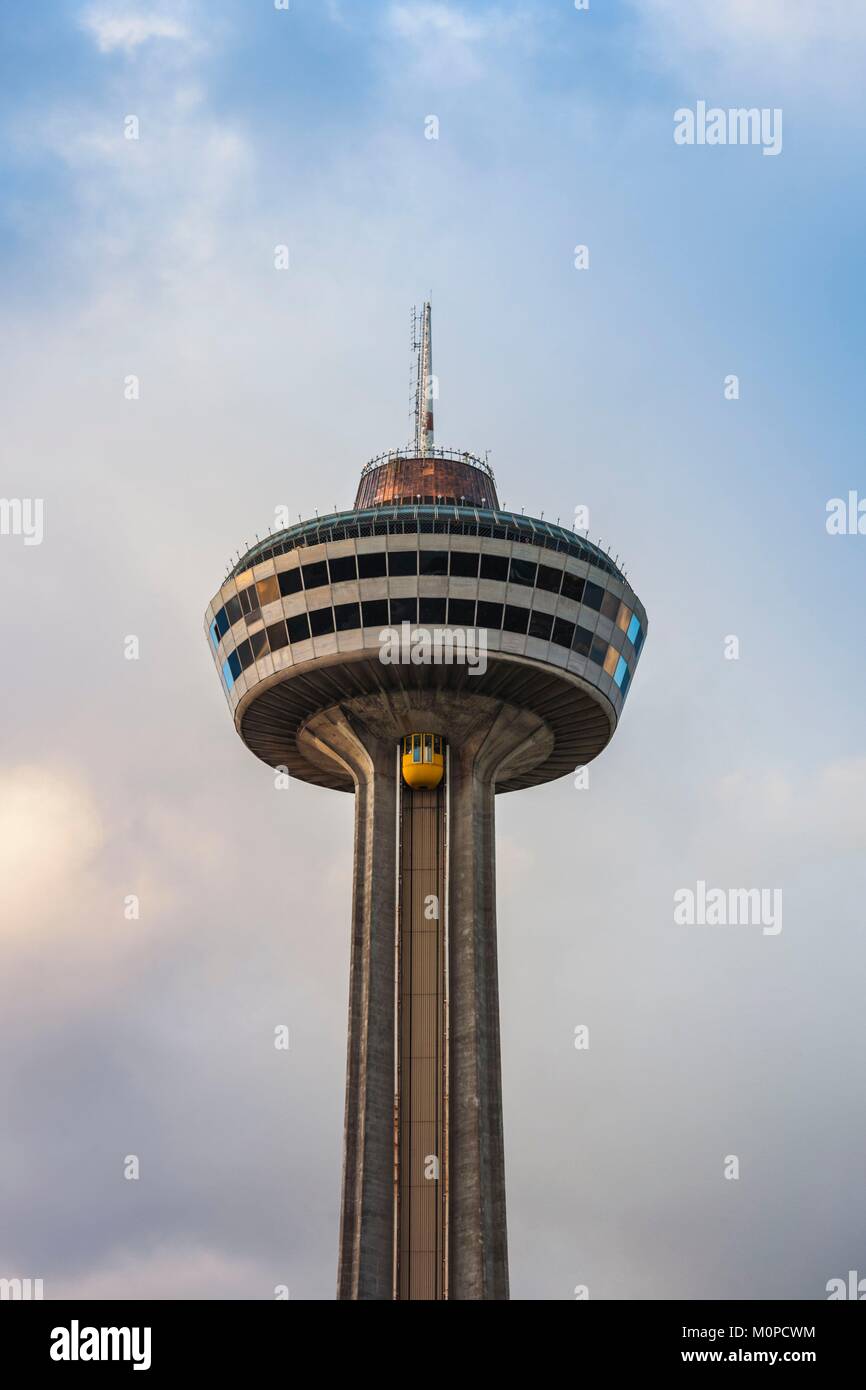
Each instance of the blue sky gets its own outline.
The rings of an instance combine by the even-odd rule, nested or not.
[[[438,442],[488,450],[506,503],[563,520],[589,504],[592,534],[619,553],[650,616],[650,634],[618,737],[595,768],[589,806],[567,782],[499,802],[503,1024],[513,1288],[522,1297],[561,1297],[585,1279],[603,1296],[820,1296],[826,1280],[863,1261],[858,1192],[866,1132],[848,1103],[858,1084],[866,772],[860,603],[866,538],[826,535],[826,501],[865,486],[862,454],[865,19],[841,1],[650,0],[604,4],[310,3],[68,3],[0,12],[3,495],[45,497],[46,542],[36,549],[1,540],[10,715],[0,736],[0,774],[6,786],[6,1056],[24,1059],[4,1080],[18,1129],[5,1163],[22,1181],[1,1264],[68,1289],[260,1290],[286,1276],[302,1297],[332,1294],[339,1173],[351,806],[305,787],[283,800],[230,730],[200,622],[230,556],[286,506],[306,516],[350,503],[365,459],[408,436],[408,308],[432,294]],[[669,905],[678,885],[710,879],[784,886],[787,926],[778,941],[678,934]],[[675,146],[673,112],[696,103],[783,109],[783,150]],[[274,1082],[254,1040],[287,1010],[300,1040],[287,1078]],[[139,1145],[160,1178],[133,1203],[111,1164]],[[733,1210],[715,1158],[741,1145],[751,1170]],[[590,1011],[600,1042],[578,1076],[568,1039]],[[209,1148],[205,1186],[184,1109],[192,1089]],[[115,919],[125,892],[149,904],[138,933]],[[142,662],[121,659],[127,632],[142,635]],[[290,272],[273,270],[274,245],[290,246]],[[122,399],[128,372],[141,377],[141,401]],[[252,1156],[234,1145],[236,1130],[260,1136]],[[725,635],[741,638],[740,662],[723,660]],[[41,1155],[55,1150],[65,1176],[54,1182]],[[740,400],[723,399],[726,374],[740,376]],[[590,269],[574,270],[574,245],[590,247]],[[122,139],[126,115],[139,116],[140,140]],[[41,1013],[20,1009],[38,979]],[[62,1096],[50,1067],[65,1049]],[[47,1087],[63,1121],[37,1106]],[[298,1199],[285,1206],[285,1162]]]

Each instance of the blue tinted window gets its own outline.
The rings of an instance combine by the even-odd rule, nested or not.
[[[230,621],[227,613],[226,608],[221,608],[215,617],[215,625],[220,637],[224,636],[230,625]]]
[[[227,660],[223,663],[222,670],[223,676],[227,689],[231,690],[235,681],[235,678],[231,670],[229,660]]]
[[[627,629],[627,638],[634,644],[641,629],[637,616],[633,614]]]
[[[639,653],[643,644],[645,634],[643,629],[640,628],[634,644],[636,653]]]
[[[241,672],[241,667],[240,658],[236,650],[229,654],[228,661],[231,674],[234,680],[238,678]]]
[[[631,678],[631,672],[627,669],[623,679],[621,689],[623,697],[625,697]]]
[[[614,674],[614,682],[621,688],[623,679],[628,669],[624,658],[620,655]]]

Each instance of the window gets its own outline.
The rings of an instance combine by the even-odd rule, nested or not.
[[[506,556],[482,554],[480,561],[480,577],[500,581],[506,581],[508,574],[508,560]]]
[[[288,636],[286,626],[283,620],[272,625],[267,628],[267,633],[269,644],[271,651],[276,651],[288,645]]]
[[[626,669],[621,686],[621,690],[623,698],[625,697],[631,678],[631,672],[627,669]]]
[[[251,646],[249,640],[245,640],[239,644],[237,650],[242,670],[247,669],[253,660],[253,655]]]
[[[575,624],[559,618],[555,618],[553,624],[552,641],[558,645],[567,648],[571,647],[575,631]]]
[[[641,626],[636,614],[633,613],[627,629],[627,638],[635,645],[637,637],[641,630]]]
[[[392,625],[397,625],[403,622],[417,623],[417,598],[391,598],[390,603],[390,619]]]
[[[233,681],[238,679],[241,673],[241,665],[239,655],[237,651],[233,651],[228,658],[228,662]]]
[[[426,598],[422,597],[419,601],[419,622],[424,623],[446,623],[446,600],[442,598]]]
[[[260,605],[278,601],[280,596],[278,581],[275,575],[259,581],[256,586]]]
[[[529,626],[529,635],[540,639],[544,641],[549,641],[552,627],[552,616],[539,611],[533,611],[530,617]]]
[[[219,644],[220,636],[217,629],[216,621],[213,621],[210,626],[210,635],[213,646],[216,650]]]
[[[539,564],[536,582],[537,587],[546,591],[555,593],[559,592],[563,572],[546,565]]]
[[[423,575],[448,575],[448,552],[421,549],[419,553],[419,573]]]
[[[602,665],[606,656],[608,644],[603,638],[594,635],[589,653],[590,660],[599,665]]]
[[[457,551],[452,551],[450,555],[450,572],[452,576],[471,577],[477,577],[479,569],[479,555],[473,552]]]
[[[529,586],[534,586],[537,566],[534,562],[522,559],[512,558],[510,564],[509,579],[511,583]]]
[[[434,736],[433,741],[433,749],[434,755],[441,755],[442,751],[442,743],[441,736]]]
[[[227,613],[227,608],[223,608],[216,614],[215,625],[220,638],[225,635],[230,625],[229,617]]]
[[[604,592],[602,588],[594,583],[587,581],[584,588],[583,603],[587,606],[596,610],[600,609]]]
[[[403,741],[403,748],[404,754],[410,754],[412,745],[412,740],[411,736],[406,736]]]
[[[610,644],[605,656],[603,667],[606,673],[612,676],[614,674],[620,654],[614,646]]]
[[[614,680],[617,686],[621,688],[623,680],[628,668],[624,658],[620,654],[614,673]]]
[[[328,584],[327,564],[323,561],[308,564],[302,566],[304,587],[308,590]]]
[[[256,661],[268,653],[268,642],[266,630],[262,629],[257,632],[250,635],[250,643],[253,661]]]
[[[413,762],[420,762],[421,758],[421,736],[417,734],[413,736],[412,758]]]
[[[386,572],[386,560],[385,551],[378,552],[362,553],[357,556],[359,578],[373,578],[385,576]]]
[[[309,627],[306,613],[302,613],[287,619],[287,628],[290,642],[294,643],[306,640],[309,636]]]
[[[328,563],[330,578],[332,584],[339,582],[352,581],[357,578],[357,569],[354,555],[349,555],[329,559]]]
[[[639,627],[634,644],[636,654],[639,654],[642,647],[645,635],[644,630],[640,627]]]
[[[356,603],[348,603],[335,606],[334,611],[337,632],[361,628],[361,620],[360,605]]]
[[[511,605],[505,605],[503,623],[504,630],[522,634],[526,634],[529,618],[529,609]]]
[[[583,597],[585,583],[584,579],[566,571],[563,575],[561,592],[563,596],[579,603]]]
[[[239,596],[241,610],[244,615],[248,615],[256,605],[252,602],[251,593],[250,588],[246,588],[240,591]],[[255,593],[254,588],[251,592]]]
[[[475,600],[468,600],[450,599],[448,603],[448,623],[460,626],[473,626],[475,619]]]
[[[277,576],[280,594],[283,596],[288,596],[301,591],[301,579],[300,568],[296,567],[295,568],[280,572]]]
[[[609,591],[605,591],[601,605],[601,614],[612,621],[616,619],[620,604],[618,597]]]
[[[231,669],[230,661],[226,660],[222,666],[223,677],[228,690],[231,690],[235,681],[235,677]]]
[[[476,621],[478,626],[496,630],[501,629],[503,614],[503,605],[496,603],[480,600],[477,605],[477,616]]]
[[[388,556],[388,567],[390,576],[407,576],[416,574],[418,565],[418,553],[414,550],[409,551],[398,551],[390,552]]]
[[[382,628],[388,625],[388,604],[386,600],[363,601],[361,605],[364,627],[375,627]]]
[[[591,631],[579,625],[575,626],[575,634],[572,643],[572,649],[578,654],[584,656],[589,656],[593,639],[593,635]]]
[[[616,619],[617,626],[624,632],[628,632],[632,613],[631,609],[627,607],[624,603],[620,603]]]
[[[432,763],[432,736],[428,734],[423,735],[424,741],[424,751],[423,761],[428,764]]]
[[[331,633],[335,630],[332,609],[328,606],[323,608],[312,610],[309,615],[311,633],[315,637]]]

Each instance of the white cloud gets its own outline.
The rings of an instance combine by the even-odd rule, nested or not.
[[[820,88],[838,98],[855,93],[866,49],[866,10],[845,0],[707,0],[632,0],[647,51],[655,65],[679,71],[698,82],[742,80],[762,84],[768,90],[790,87]]]
[[[756,839],[765,845],[770,837],[785,845],[793,862],[835,853],[866,851],[866,756],[834,761],[798,778],[784,770],[740,770],[725,777],[717,789],[717,803],[729,824],[736,824],[740,836],[746,840]]]
[[[432,0],[421,4],[394,3],[388,13],[388,25],[392,34],[410,50],[414,74],[428,80],[447,81],[468,81],[480,77],[484,69],[483,56],[489,48],[515,37],[526,26],[522,14],[506,15],[495,9],[470,13],[452,5]]]
[[[202,1248],[160,1248],[153,1251],[117,1254],[102,1265],[75,1276],[45,1281],[44,1296],[53,1299],[99,1300],[104,1299],[140,1300],[253,1299],[266,1300],[274,1298],[274,1281],[266,1270],[249,1259],[228,1256],[218,1250]]]
[[[71,902],[81,879],[104,842],[104,833],[100,815],[89,790],[76,777],[61,770],[37,765],[27,765],[0,772],[0,896],[4,932],[25,931],[57,909],[57,893],[62,892]]]
[[[165,13],[135,12],[105,5],[91,7],[82,17],[82,25],[93,35],[100,52],[107,53],[119,49],[128,54],[150,39],[184,40],[190,35],[187,27],[175,18]]]

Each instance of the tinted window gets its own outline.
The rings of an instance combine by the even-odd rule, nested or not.
[[[364,627],[383,627],[388,625],[388,605],[387,600],[374,600],[361,603],[363,622]]]
[[[278,578],[279,589],[282,596],[288,596],[300,591],[301,587],[300,568],[294,568],[279,573]]]
[[[327,564],[323,561],[310,564],[302,565],[303,580],[305,589],[311,589],[328,584]]]
[[[508,572],[508,559],[504,556],[481,554],[480,573],[481,577],[496,580],[506,580]]]
[[[461,551],[452,551],[450,557],[450,573],[455,576],[474,577],[478,576],[479,554]]]
[[[225,634],[229,626],[229,620],[225,606],[217,614],[215,620],[215,624],[218,635],[221,637]]]
[[[357,555],[359,578],[370,578],[381,577],[386,574],[386,560],[385,551],[380,552],[364,553]]]
[[[575,652],[583,656],[588,656],[590,652],[593,636],[591,631],[579,625],[575,629],[575,633],[572,643],[572,647]]]
[[[450,599],[448,605],[448,623],[460,626],[473,626],[475,618],[475,600],[468,600]]]
[[[575,628],[575,624],[566,621],[560,618],[555,618],[553,625],[552,639],[555,644],[568,648],[571,647],[574,636]]]
[[[493,629],[498,629],[502,626],[503,605],[485,601],[479,601],[477,605],[477,614],[476,621],[478,626]]]
[[[616,619],[620,606],[620,599],[609,591],[605,591],[601,606],[601,613],[612,621]]]
[[[552,624],[552,615],[547,614],[540,612],[533,612],[530,617],[529,630],[529,635],[546,641],[550,639]]]
[[[606,656],[608,645],[607,641],[601,637],[595,636],[593,638],[589,654],[590,660],[602,666]]]
[[[536,581],[536,586],[541,589],[558,594],[562,577],[562,571],[540,564],[538,570]]]
[[[579,603],[583,596],[585,584],[585,579],[566,572],[563,576],[561,591],[562,595]]]
[[[340,605],[336,605],[334,611],[337,631],[341,631],[360,628],[361,622],[360,605],[356,603],[348,603]]]
[[[423,598],[419,599],[419,619],[421,623],[446,623],[446,600],[442,598]]]
[[[448,571],[448,551],[441,551],[419,550],[419,572],[423,575],[446,575]]]
[[[505,605],[504,611],[503,626],[505,630],[517,633],[526,634],[530,609],[511,605]]]
[[[239,596],[242,613],[246,615],[250,613],[255,605],[252,601],[249,587],[240,591]]]
[[[537,567],[534,562],[522,559],[511,558],[509,577],[511,583],[533,586],[535,581],[535,574]]]
[[[302,641],[309,637],[309,628],[306,613],[303,613],[287,619],[287,628],[290,641],[293,643]]]
[[[351,555],[329,559],[328,564],[332,583],[355,580],[357,576],[355,557]]]
[[[288,637],[285,622],[281,621],[268,627],[267,632],[270,648],[273,652],[288,645]]]
[[[312,636],[318,636],[333,632],[334,628],[333,614],[330,606],[310,611],[309,617]]]
[[[597,584],[587,581],[585,585],[583,600],[584,604],[596,610],[600,608],[604,592]]]
[[[253,657],[252,648],[248,639],[239,644],[237,649],[240,660],[242,670],[247,668],[252,663]]]
[[[622,679],[621,690],[623,697],[624,697],[628,688],[631,678],[631,672],[627,669]]]
[[[280,595],[279,588],[276,576],[270,576],[257,582],[258,597],[260,605],[278,601]]]
[[[389,553],[388,558],[389,572],[390,576],[404,576],[417,574],[417,562],[418,556],[416,551],[398,551]]]
[[[237,680],[241,672],[240,658],[237,651],[232,651],[227,658],[228,663],[233,679]]]
[[[396,625],[405,621],[412,623],[417,622],[417,598],[391,598],[390,603],[391,624]]]
[[[240,619],[242,612],[239,600],[236,596],[232,596],[226,601],[225,611],[229,625],[232,625]]]
[[[267,633],[263,628],[251,636],[249,640],[252,651],[253,660],[258,660],[267,653],[268,649]]]

